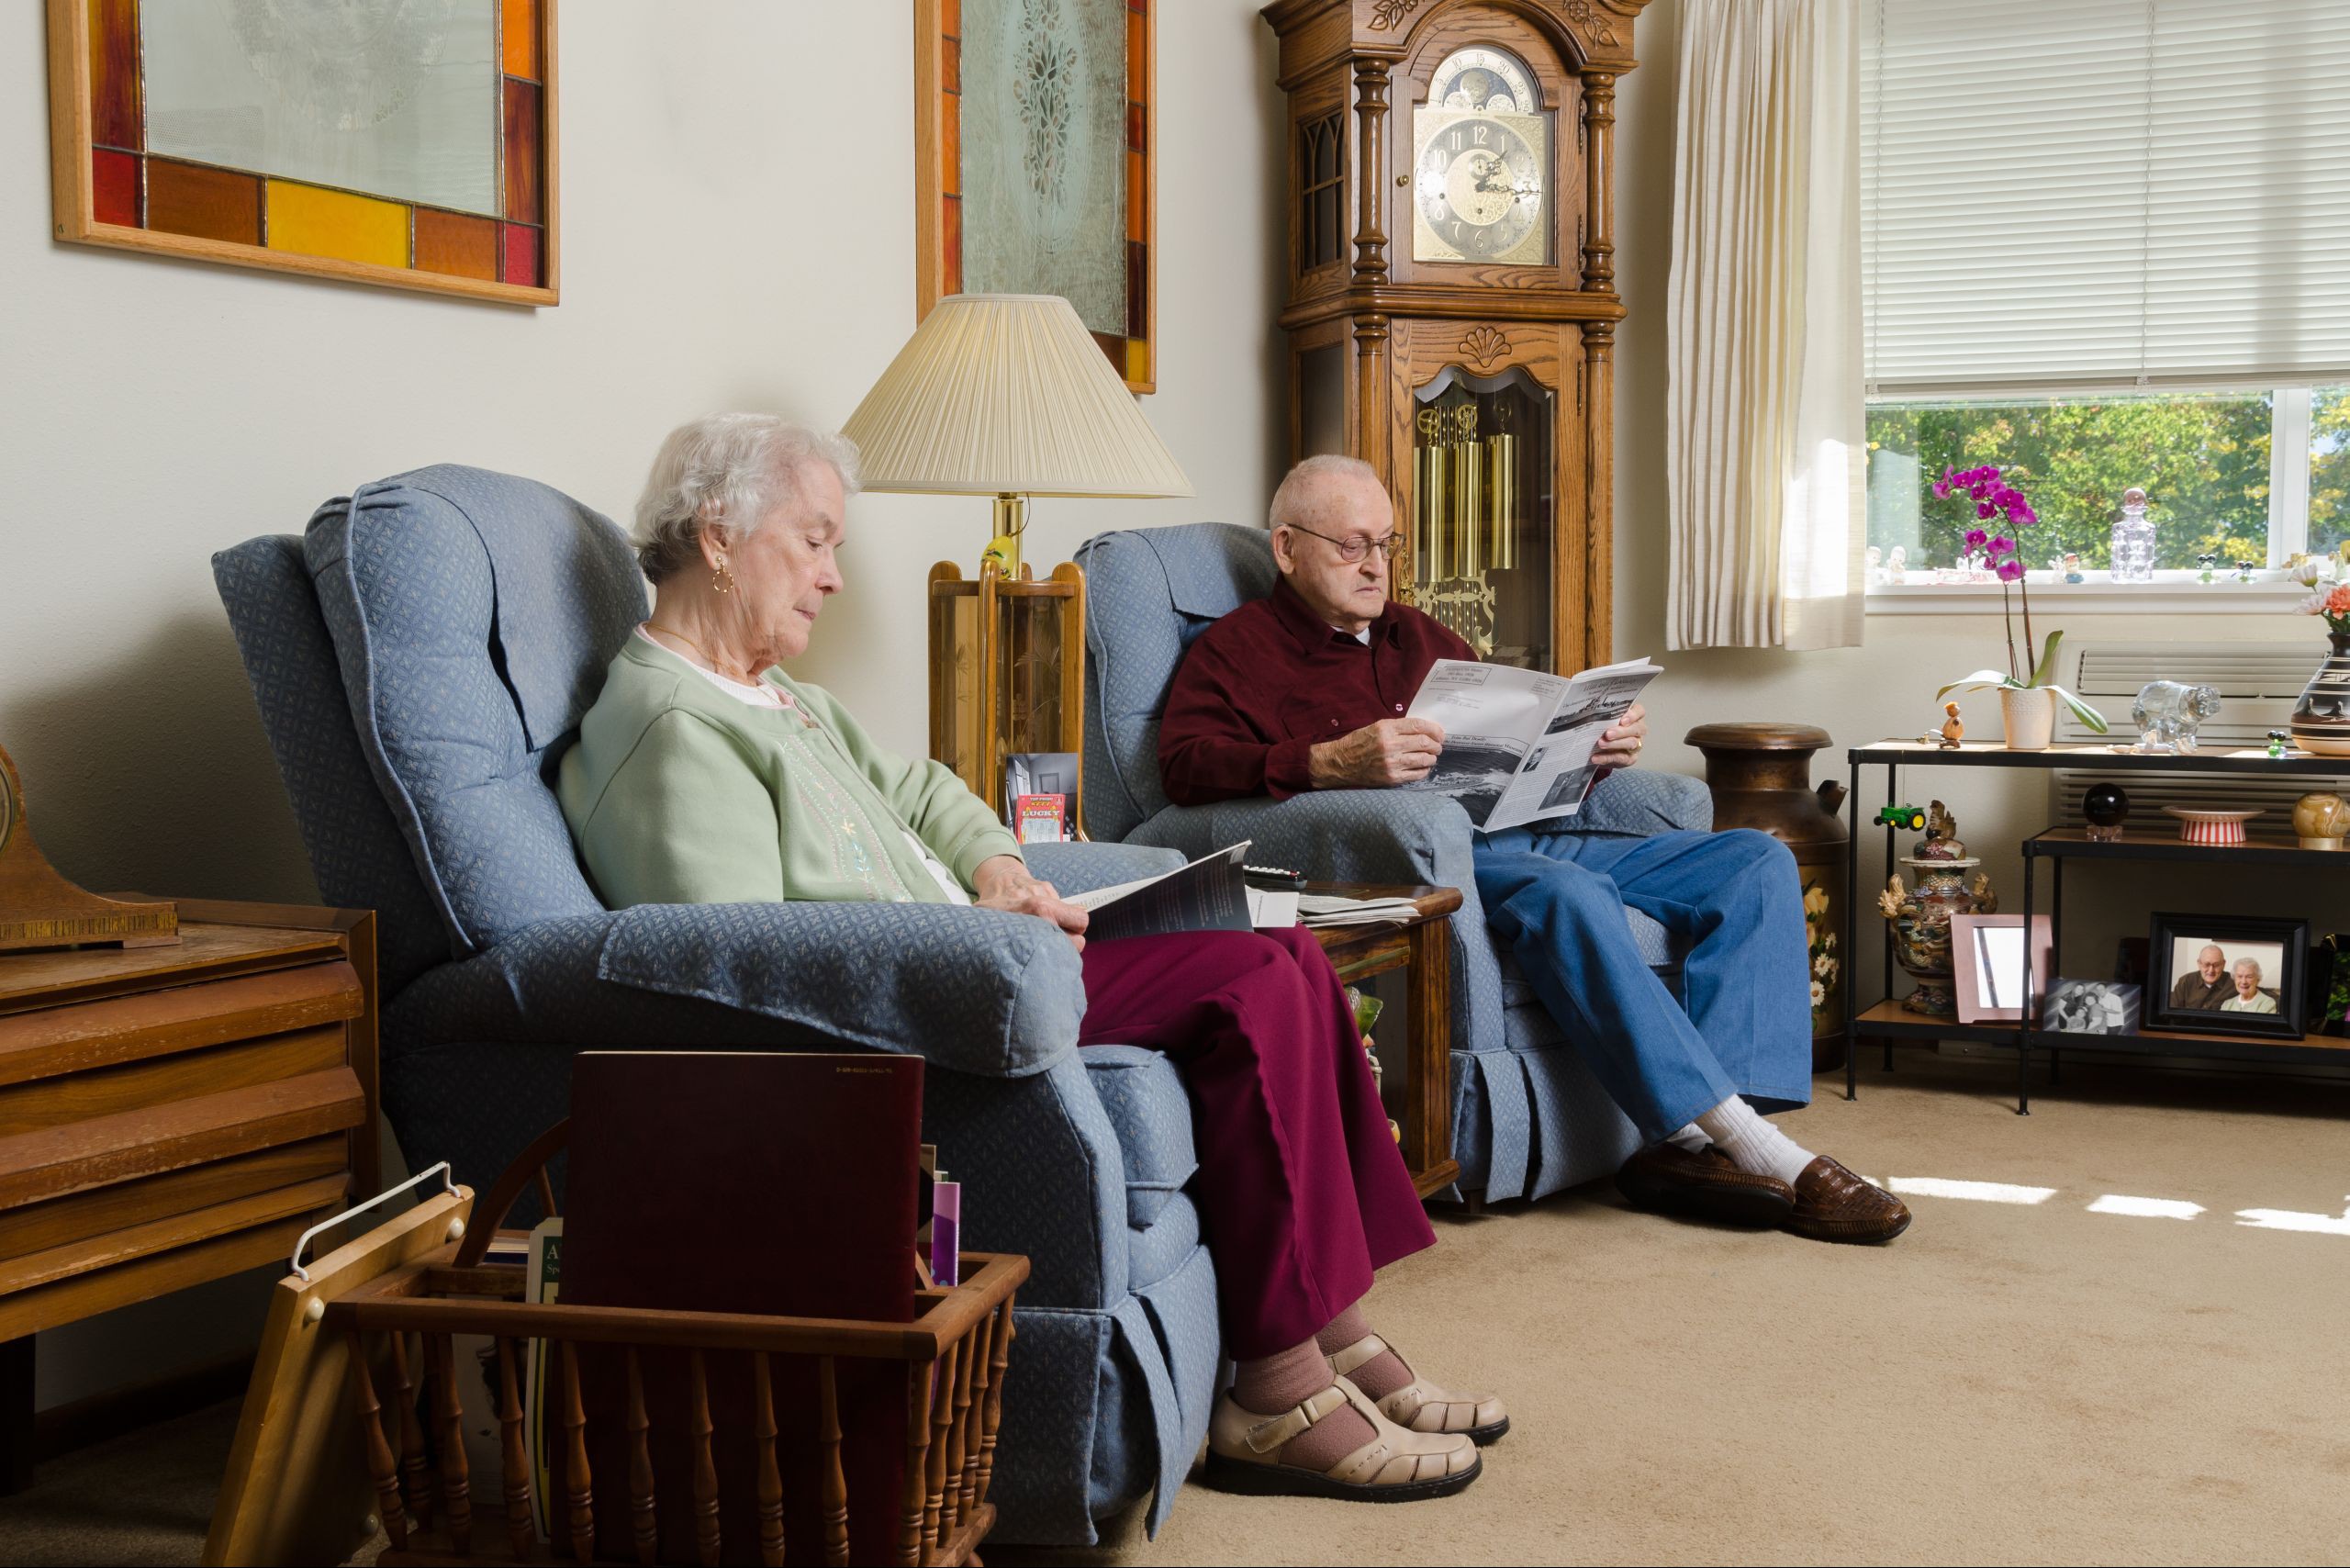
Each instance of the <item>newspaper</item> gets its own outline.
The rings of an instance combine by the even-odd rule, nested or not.
[[[1427,778],[1405,788],[1447,793],[1457,799],[1478,828],[1490,832],[1576,814],[1598,775],[1591,760],[1602,734],[1621,717],[1661,670],[1646,658],[1583,670],[1571,678],[1496,664],[1454,660],[1438,660],[1411,703],[1408,716],[1432,720],[1447,736],[1436,766]]]

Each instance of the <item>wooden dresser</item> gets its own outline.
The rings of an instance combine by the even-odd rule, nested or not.
[[[301,1230],[376,1186],[377,1035],[374,913],[294,906],[180,901],[181,943],[138,948],[95,947],[0,955],[0,1398],[1,1420],[27,1418],[33,1333],[288,1257]]]

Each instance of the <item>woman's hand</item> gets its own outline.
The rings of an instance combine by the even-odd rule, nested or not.
[[[1052,886],[1033,877],[1020,857],[998,856],[982,862],[974,874],[977,906],[1031,915],[1050,921],[1067,934],[1075,947],[1081,952],[1089,917],[1086,912],[1060,899]]]
[[[1647,731],[1645,708],[1636,701],[1628,707],[1617,724],[1604,733],[1592,758],[1593,766],[1610,770],[1630,767],[1637,764]]]

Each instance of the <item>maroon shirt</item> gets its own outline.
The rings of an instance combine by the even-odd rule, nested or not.
[[[1178,806],[1261,795],[1281,800],[1311,789],[1308,749],[1379,721],[1402,717],[1435,660],[1476,658],[1465,641],[1424,612],[1393,601],[1371,625],[1368,645],[1325,622],[1282,579],[1269,599],[1241,606],[1204,632],[1189,649],[1171,685],[1158,744],[1164,792]]]

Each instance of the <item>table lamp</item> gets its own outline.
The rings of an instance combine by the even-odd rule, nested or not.
[[[1132,497],[1191,496],[1192,487],[1068,300],[1054,296],[958,295],[940,299],[843,427],[857,446],[866,490],[983,495],[994,498],[994,532],[973,580],[942,561],[929,578],[930,755],[949,765],[979,797],[1011,813],[1002,796],[1007,756],[1017,753],[1082,754],[1083,579],[1075,563],[1060,563],[1044,581],[1032,580],[1020,561],[1028,496]],[[1082,760],[1077,762],[1076,831],[1083,836]]]
[[[940,299],[842,428],[859,449],[863,487],[869,491],[989,495],[995,499],[994,536],[985,553],[1009,579],[1020,576],[1020,541],[1030,495],[1128,498],[1190,496],[1194,489],[1069,303],[1057,296],[957,295]]]

